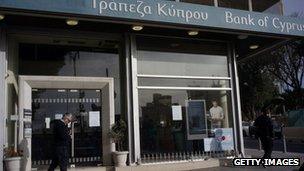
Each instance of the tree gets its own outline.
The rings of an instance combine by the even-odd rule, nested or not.
[[[263,55],[262,58],[265,64],[264,69],[275,77],[275,79],[279,82],[281,86],[284,90],[283,95],[287,98],[293,100],[293,104],[288,105],[291,109],[299,106],[304,107],[304,93],[303,89],[304,83],[304,40],[294,40],[287,43],[279,47],[274,50]]]
[[[242,113],[244,119],[253,120],[255,119],[257,115],[256,113],[273,99],[278,93],[274,77],[264,70],[265,66],[264,61],[254,59],[250,59],[245,61],[238,64],[238,70],[240,81],[241,102],[242,106]]]

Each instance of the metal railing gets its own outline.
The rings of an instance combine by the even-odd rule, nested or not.
[[[150,153],[142,154],[140,159],[139,164],[158,163],[178,162],[181,161],[194,161],[207,160],[211,158],[225,158],[233,156],[235,156],[235,155],[234,151],[212,151],[208,152],[202,151],[181,151],[183,152],[163,153]]]

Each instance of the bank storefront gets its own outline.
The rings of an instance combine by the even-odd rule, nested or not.
[[[122,119],[126,121],[128,126],[128,134],[125,146],[128,151],[128,165],[133,166],[195,162],[217,163],[218,159],[245,155],[242,136],[241,114],[236,63],[238,59],[252,57],[263,51],[272,48],[293,38],[304,36],[304,21],[296,18],[269,14],[171,1],[99,0],[30,0],[26,1],[14,0],[0,0],[0,74],[1,98],[0,102],[1,128],[1,143],[5,147],[16,147],[24,152],[22,166],[23,170],[30,170],[34,168],[43,168],[50,163],[52,153],[51,132],[52,121],[61,118],[64,113],[69,112],[74,114],[77,121],[71,124],[72,137],[70,162],[72,166],[112,166],[111,153],[115,150],[115,146],[108,136],[109,129],[115,120]],[[1,161],[3,156],[3,149],[1,149]],[[202,164],[194,166],[199,168]]]

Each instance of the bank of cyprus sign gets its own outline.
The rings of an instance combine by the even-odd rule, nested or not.
[[[42,12],[64,13],[91,16],[99,16],[103,19],[109,19],[133,21],[146,22],[152,22],[158,24],[162,24],[185,25],[206,28],[225,29],[259,32],[284,35],[304,36],[304,19],[252,12],[223,8],[206,6],[193,4],[161,0],[0,0],[0,7],[8,9],[20,9],[37,11]]]

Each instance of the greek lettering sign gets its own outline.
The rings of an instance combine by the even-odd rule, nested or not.
[[[110,19],[134,21],[151,22],[162,24],[187,25],[198,27],[204,27],[218,29],[226,29],[267,33],[285,35],[304,36],[304,20],[299,18],[267,14],[255,12],[207,6],[170,1],[154,0],[0,0],[0,8],[16,9],[20,9],[43,12],[61,13],[103,17],[103,19]]]

